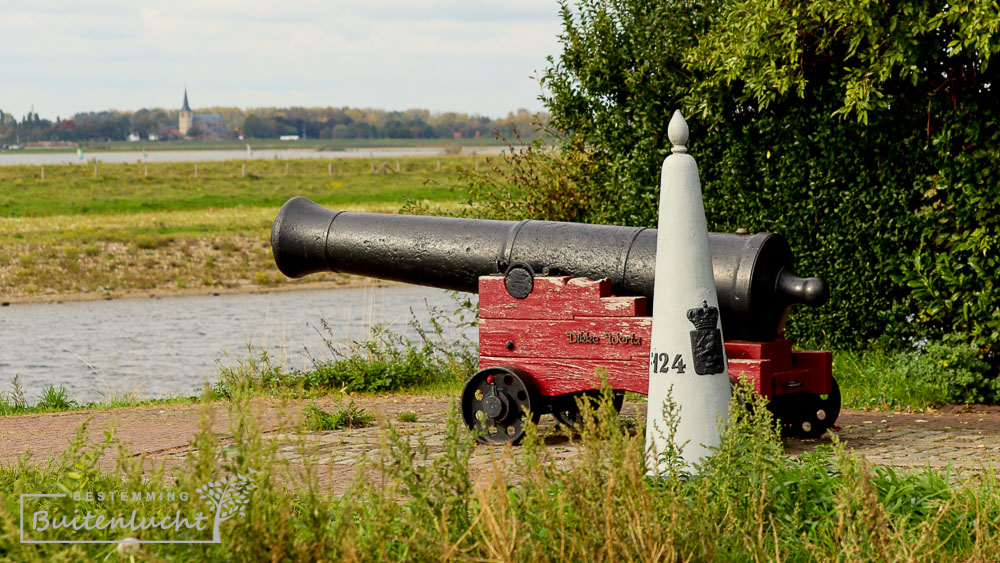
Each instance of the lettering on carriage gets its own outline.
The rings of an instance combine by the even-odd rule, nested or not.
[[[611,332],[597,333],[589,331],[581,331],[577,332],[566,332],[569,344],[599,344],[603,343],[613,345],[642,345],[642,337],[638,336],[634,333],[619,333]]]

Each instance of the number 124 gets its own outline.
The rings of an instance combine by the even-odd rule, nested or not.
[[[669,354],[661,352],[660,353],[650,352],[650,361],[651,373],[669,373],[672,369],[678,374],[685,374],[686,364],[683,362],[682,354],[677,354],[671,363]]]

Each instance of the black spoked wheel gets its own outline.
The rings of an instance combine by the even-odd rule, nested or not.
[[[825,431],[834,424],[839,416],[841,408],[841,394],[838,383],[833,379],[831,393],[824,395],[807,394],[786,396],[784,401],[772,410],[782,423],[782,434],[787,435],[814,438],[822,436]]]
[[[483,369],[471,377],[466,384],[461,395],[461,403],[463,419],[467,426],[477,434],[477,438],[481,443],[495,445],[507,443],[518,444],[524,436],[524,427],[530,413],[532,422],[538,423],[540,402],[531,379],[523,372],[515,368],[502,366]]]
[[[822,434],[826,429],[834,425],[839,416],[841,408],[841,392],[836,379],[832,379],[831,393],[824,395],[815,395],[813,408],[815,409],[811,414],[823,427],[817,436]]]
[[[578,393],[573,393],[559,397],[553,407],[552,413],[555,419],[561,424],[572,429],[579,429],[583,426],[584,422],[579,406],[578,400],[589,400],[592,408],[596,410],[600,403],[601,395],[600,391],[595,390]],[[624,391],[614,390],[612,397],[612,404],[616,412],[620,412],[624,402]]]

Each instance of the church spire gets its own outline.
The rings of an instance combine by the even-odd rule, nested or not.
[[[186,88],[184,90],[184,95],[183,104],[181,110],[181,111],[185,111],[190,112],[192,111],[189,106]]]

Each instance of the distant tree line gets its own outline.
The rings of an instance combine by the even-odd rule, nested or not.
[[[547,114],[533,114],[524,109],[509,113],[506,117],[496,119],[478,115],[452,112],[434,113],[424,109],[389,111],[378,109],[334,108],[254,108],[246,110],[227,107],[202,108],[198,113],[218,113],[234,136],[242,135],[248,139],[272,139],[286,134],[315,139],[412,139],[493,137],[495,131],[510,139],[515,131],[523,140],[539,137],[539,127],[546,124]],[[182,137],[177,130],[178,110],[142,109],[134,112],[110,111],[78,113],[70,118],[43,119],[33,111],[21,119],[0,110],[0,142],[7,144],[58,141],[68,142],[125,140],[129,135],[137,135],[144,140],[152,138],[169,139]]]

